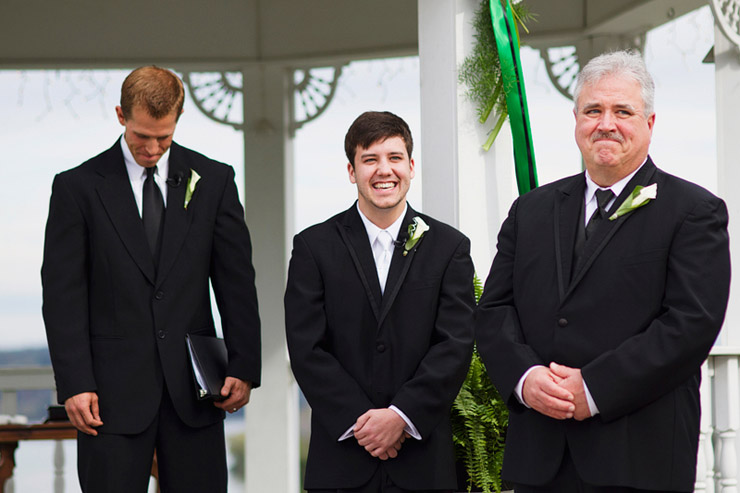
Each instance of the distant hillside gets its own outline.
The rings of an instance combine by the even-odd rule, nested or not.
[[[17,350],[0,350],[0,367],[27,366],[48,366],[51,364],[48,349],[44,347],[42,348],[36,348]]]

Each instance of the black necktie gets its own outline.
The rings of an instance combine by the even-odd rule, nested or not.
[[[157,258],[161,222],[164,210],[164,204],[161,192],[154,178],[154,173],[157,166],[146,168],[146,178],[143,187],[143,210],[142,215],[143,223],[147,239],[152,253],[156,262]]]
[[[589,237],[602,221],[606,218],[607,214],[606,206],[614,197],[614,193],[609,189],[604,190],[600,189],[595,191],[597,203],[597,208],[594,212],[585,228],[585,236],[587,240]]]

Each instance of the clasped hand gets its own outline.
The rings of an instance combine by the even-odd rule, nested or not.
[[[540,413],[555,419],[568,419],[573,418],[579,421],[583,420],[591,416],[586,397],[580,369],[572,368],[554,363],[551,363],[549,367],[536,367],[527,375],[522,388],[522,396],[525,403]]]
[[[384,460],[397,457],[403,443],[409,436],[404,430],[406,423],[393,409],[383,408],[385,409],[370,409],[358,418],[353,429],[353,434],[359,445],[363,447],[374,457]]]

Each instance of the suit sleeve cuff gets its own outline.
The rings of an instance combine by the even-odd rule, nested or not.
[[[585,379],[583,379],[583,383],[584,391],[589,409],[591,416],[595,416],[595,415],[599,414],[599,410],[589,390]]]
[[[411,437],[417,440],[421,440],[422,438],[420,434],[414,425],[408,417],[398,408],[394,404],[388,407],[395,412],[403,419],[406,424],[404,431],[408,433]]]
[[[353,430],[355,425],[353,423],[353,425],[349,427],[345,433],[339,437],[338,442],[343,441],[353,436]]]

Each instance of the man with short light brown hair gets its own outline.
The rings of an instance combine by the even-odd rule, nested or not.
[[[134,107],[139,106],[154,118],[159,119],[169,114],[174,113],[179,117],[183,110],[184,98],[184,90],[182,80],[170,71],[153,65],[138,68],[129,74],[123,82],[121,90],[120,106],[125,118],[130,118]]]
[[[47,225],[42,272],[43,312],[59,398],[78,431],[78,473],[84,493],[146,493],[153,456],[156,449],[161,491],[179,493],[226,492],[227,478],[223,423],[224,411],[232,413],[244,406],[260,379],[260,329],[249,235],[234,181],[234,169],[172,142],[184,95],[181,81],[170,71],[153,66],[136,69],[123,83],[121,101],[115,112],[125,132],[111,148],[79,166],[55,176]],[[186,334],[215,337],[209,282],[213,287],[220,314],[229,361],[220,401],[198,400],[186,346]]]

